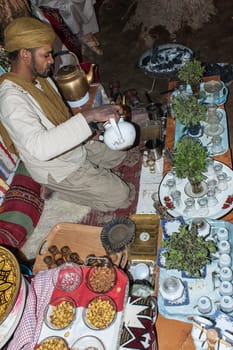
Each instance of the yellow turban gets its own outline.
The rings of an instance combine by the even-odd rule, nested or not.
[[[6,28],[4,32],[4,36],[5,46],[6,51],[11,52],[24,48],[29,49],[43,46],[52,44],[55,39],[56,35],[54,31],[50,25],[32,17],[21,17],[12,21]]]

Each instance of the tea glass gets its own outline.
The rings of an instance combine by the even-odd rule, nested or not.
[[[214,170],[216,175],[218,175],[222,173],[223,169],[223,164],[219,163],[215,164],[214,165]]]
[[[171,192],[175,190],[176,188],[176,182],[175,178],[169,178],[166,182],[165,186],[167,187],[167,191],[170,196]]]
[[[216,193],[215,189],[210,189],[207,191],[208,205],[210,207],[215,207],[218,203],[218,201],[216,197]]]
[[[215,171],[214,170],[214,159],[212,158],[208,158],[207,160],[207,164],[206,168],[208,175],[214,175]]]
[[[199,198],[197,201],[199,207],[198,212],[200,216],[207,216],[209,212],[208,205],[208,198],[206,197],[201,197],[203,198]]]
[[[195,204],[195,200],[192,198],[188,198],[184,200],[185,207],[184,210],[184,214],[189,217],[192,217],[193,215],[196,211]]]
[[[223,152],[222,137],[218,135],[214,136],[213,136],[211,140],[212,144],[211,148],[212,154],[217,154]]]
[[[175,206],[178,207],[180,207],[182,204],[181,196],[181,192],[177,190],[175,190],[171,192],[171,196]]]
[[[227,179],[227,174],[225,173],[221,173],[217,175],[218,184],[218,188],[220,191],[224,191],[228,188]]]

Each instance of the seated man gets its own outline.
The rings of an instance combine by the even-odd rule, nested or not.
[[[53,81],[48,77],[50,69],[54,62],[52,55],[52,45],[55,38],[55,34],[51,26],[31,17],[22,17],[12,21],[4,31],[5,43],[5,48],[9,55],[11,62],[11,72],[2,75],[0,79],[0,105],[1,133],[5,143],[9,149],[15,148],[34,180],[60,193],[61,198],[94,208],[102,211],[113,210],[117,208],[125,208],[129,206],[129,186],[109,170],[121,163],[126,156],[126,152],[112,151],[104,144],[98,141],[90,140],[92,133],[88,123],[93,122],[105,122],[111,118],[118,119],[121,107],[116,105],[104,105],[84,112],[71,117],[68,109],[61,98]]]

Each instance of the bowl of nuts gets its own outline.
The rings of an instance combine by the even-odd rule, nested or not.
[[[69,350],[69,347],[66,341],[62,337],[56,336],[52,336],[44,339],[36,348],[36,350]]]
[[[82,269],[78,264],[74,263],[66,263],[55,269],[53,277],[53,283],[55,288],[61,291],[66,292],[70,292],[78,288],[80,285],[82,281]]]
[[[101,340],[95,336],[90,335],[86,335],[86,336],[81,337],[75,341],[75,343],[71,346],[71,350],[105,350],[105,348]]]
[[[75,318],[76,314],[76,305],[74,301],[74,300],[69,297],[65,296],[63,296],[50,301],[45,310],[44,316],[44,320],[47,326],[52,329],[55,330],[59,330],[67,328],[72,323]]]
[[[90,269],[87,274],[86,280],[86,284],[87,286],[92,292],[97,293],[106,293],[108,292],[115,286],[117,277],[116,270],[114,267],[106,265],[102,266],[95,266],[91,268]]]
[[[97,330],[101,330],[106,328],[110,326],[114,321],[116,317],[116,305],[112,298],[104,295],[102,296],[98,296],[91,299],[84,310],[84,321],[87,326],[92,329]]]

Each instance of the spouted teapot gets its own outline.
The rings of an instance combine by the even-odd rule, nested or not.
[[[128,148],[132,146],[134,143],[136,136],[136,131],[134,125],[130,122],[125,121],[123,117],[120,117],[119,121],[117,123],[114,118],[113,120],[112,118],[107,122],[104,125],[105,132],[104,133],[104,142],[110,149],[115,150],[123,150]]]

